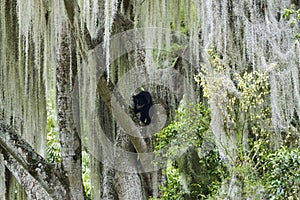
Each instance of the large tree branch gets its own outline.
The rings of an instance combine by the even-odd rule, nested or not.
[[[79,6],[75,0],[64,0],[65,7],[67,14],[70,26],[74,36],[75,37],[82,56],[82,57],[86,59],[87,51],[94,48],[94,46],[92,42],[91,36],[86,25],[87,24],[82,24],[83,22],[81,21],[80,14],[80,10]],[[84,30],[82,32],[82,26]],[[76,20],[75,18],[76,15]]]
[[[40,188],[43,192],[39,195],[48,195],[54,199],[68,199],[68,191],[64,186],[66,183],[66,177],[58,170],[57,170],[53,164],[49,164],[43,157],[36,153],[34,149],[24,140],[17,134],[13,128],[7,125],[3,121],[0,124],[0,147],[4,156],[5,164],[19,181],[29,196],[30,195],[37,195],[32,193],[37,191],[36,189]],[[32,185],[32,183],[36,183],[38,185]]]
[[[92,39],[91,35],[85,23],[81,21],[80,14],[80,10],[79,6],[76,1],[72,0],[64,0],[64,3],[69,23],[70,26],[77,43],[79,47],[80,52],[83,58],[85,59],[88,51],[95,48],[98,45],[103,41],[102,35],[101,33],[104,33],[104,28],[105,27],[101,28],[100,34],[98,36],[98,38],[94,38]],[[118,11],[115,16],[114,23],[116,25],[118,25],[114,27],[119,27],[118,33],[119,32],[126,30],[132,29],[134,25],[132,21],[126,18],[121,14]],[[77,16],[76,18],[75,20],[75,16]],[[83,26],[83,30],[82,32],[82,28]]]
[[[83,56],[85,58],[86,53],[84,49],[88,50],[94,47],[91,42],[91,38],[89,34],[87,29],[84,31],[85,35],[82,35],[79,31],[79,24],[75,24],[78,23],[82,23],[78,21],[75,23],[74,16],[79,16],[80,12],[79,7],[76,1],[70,0],[64,0],[65,6],[70,24],[70,26],[77,39]],[[116,118],[117,120],[124,129],[126,129],[126,132],[130,133],[137,137],[131,137],[132,142],[138,152],[143,153],[148,151],[147,146],[134,122],[131,119],[123,110]],[[106,80],[100,79],[101,85],[100,95],[104,98],[106,103],[109,108],[111,107],[110,100],[114,101],[116,100],[112,94],[112,90],[107,86]],[[132,27],[133,24],[124,18],[119,14],[117,14],[115,22],[121,25],[120,27],[124,27],[124,28],[128,29],[128,27]],[[118,102],[114,103],[115,109],[119,109],[121,106]],[[86,47],[82,49],[81,47]],[[120,103],[120,98],[119,100]]]

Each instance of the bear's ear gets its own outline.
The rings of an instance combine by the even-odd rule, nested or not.
[[[138,103],[139,99],[137,95],[133,95],[135,96],[132,96],[132,100],[136,105]]]

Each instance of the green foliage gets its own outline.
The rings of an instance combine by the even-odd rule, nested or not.
[[[195,9],[195,5],[193,5],[193,2],[188,2],[190,3],[189,8],[189,12],[186,11],[186,5],[187,5],[185,0],[179,0],[178,3],[179,3],[178,8],[179,9],[179,13],[175,13],[178,15],[178,21],[170,23],[170,28],[175,31],[180,31],[180,33],[187,35],[189,35],[191,27],[189,26],[192,26],[188,23],[186,22],[189,22],[189,19],[192,20],[196,18],[197,17]]]
[[[196,104],[182,105],[178,110],[174,121],[163,130],[156,134],[156,152],[169,159],[169,163],[164,172],[167,178],[166,186],[161,187],[163,194],[162,199],[203,199],[216,192],[221,185],[222,177],[226,176],[226,168],[221,161],[215,147],[210,140],[211,138],[207,132],[209,130],[210,122],[210,112],[202,103]],[[184,150],[185,154],[181,157],[177,158],[179,150]],[[177,157],[176,161],[173,160]]]
[[[197,168],[199,169],[197,182],[193,183],[192,182],[191,190],[191,194],[187,196],[190,197],[186,199],[207,199],[207,198],[212,196],[217,193],[221,186],[223,179],[225,179],[228,175],[227,167],[225,165],[221,160],[219,154],[218,150],[214,148],[206,152],[202,150],[204,153],[200,156],[199,163]]]
[[[270,128],[272,126],[271,117],[271,110],[267,101],[270,92],[269,79],[268,74],[255,71],[250,73],[246,73],[242,76],[235,74],[235,81],[238,82],[238,88],[242,95],[240,99],[231,98],[227,107],[228,112],[231,119],[236,125],[236,131],[238,135],[239,141],[240,146],[239,147],[240,153],[239,158],[242,162],[238,164],[246,164],[243,162],[249,162],[258,167],[261,160],[260,157],[268,153],[269,151],[271,135]],[[247,141],[249,145],[249,149],[245,149],[243,145],[245,134],[247,134]]]
[[[87,152],[83,151],[82,152],[82,172],[83,184],[85,191],[86,196],[88,200],[93,199],[91,195],[91,185],[90,168],[90,156]]]
[[[62,161],[61,158],[61,151],[59,137],[58,124],[55,110],[54,109],[54,104],[52,103],[48,103],[47,108],[47,128],[46,126],[47,134],[47,151],[46,158],[49,162],[54,163],[59,163]]]
[[[212,75],[208,74],[200,74],[194,78],[202,85],[205,97],[213,101],[217,102],[218,107],[224,116],[224,130],[228,136],[234,135],[237,139],[238,159],[237,157],[236,165],[244,165],[245,163],[257,158],[257,153],[261,154],[262,150],[268,148],[270,138],[272,122],[271,119],[271,110],[269,104],[269,97],[270,91],[269,80],[269,76],[267,72],[257,72],[259,71],[246,72],[241,75],[237,73],[230,74],[219,54],[214,48],[208,51],[208,52],[213,70]]]
[[[163,194],[160,199],[163,200],[183,200],[184,192],[181,183],[180,178],[181,180],[181,176],[179,172],[179,169],[174,166],[174,164],[168,163],[167,167],[166,168],[163,173],[164,173],[167,178],[166,185],[167,186],[161,186],[160,189],[163,193]]]
[[[289,20],[290,26],[292,29],[296,29],[298,25],[297,24],[299,23],[300,17],[300,9],[296,9],[295,6],[296,5],[291,5],[291,7],[289,8],[285,8],[283,12],[283,18],[287,20]],[[295,36],[296,39],[299,39],[300,37],[300,33],[296,33]]]
[[[240,109],[238,113],[240,117],[242,113],[246,113],[244,119],[248,119],[248,130],[253,134],[249,139],[249,151],[243,148],[243,155],[240,157],[243,165],[248,164],[254,170],[256,177],[252,177],[252,180],[259,180],[265,187],[271,199],[284,199],[298,195],[300,190],[299,186],[300,172],[300,155],[298,149],[292,150],[285,147],[275,150],[272,144],[272,137],[274,134],[271,121],[271,111],[269,104],[265,104],[265,100],[268,99],[268,95],[270,91],[269,83],[267,74],[254,71],[250,73],[245,73],[243,77],[238,76],[237,79],[239,83],[238,88],[242,93],[243,99],[239,101]],[[262,178],[258,177],[263,174]],[[288,132],[287,135],[291,135]]]
[[[227,185],[231,185],[232,177],[236,176],[243,196],[245,198],[250,197],[256,199],[267,196],[272,199],[295,199],[299,196],[300,186],[299,170],[300,168],[299,149],[295,149],[287,148],[287,144],[290,147],[295,146],[295,136],[296,128],[291,125],[290,130],[283,134],[283,140],[281,144],[286,146],[277,150],[275,144],[280,142],[274,141],[274,136],[279,133],[274,133],[269,96],[270,94],[269,76],[268,72],[257,72],[259,71],[246,72],[241,75],[236,73],[229,75],[236,88],[232,88],[226,79],[227,69],[223,64],[224,62],[215,50],[213,49],[208,52],[210,56],[213,70],[213,75],[201,74],[195,78],[203,87],[204,93],[207,98],[218,101],[221,110],[224,115],[224,129],[227,135],[235,135],[237,139],[237,144],[238,154],[235,161],[235,165],[231,170]],[[286,10],[286,19],[293,16],[300,11]],[[219,194],[213,198],[223,198],[227,195],[222,196],[222,190]],[[222,181],[226,184],[226,178]]]
[[[265,180],[266,186],[267,191],[270,199],[297,199],[300,194],[300,149],[288,149],[287,147],[283,147],[272,153],[268,154],[265,161],[266,163],[266,167],[264,171],[264,175],[263,179]]]
[[[297,199],[300,194],[300,151],[298,147],[299,133],[297,123],[290,124],[289,129],[281,133],[282,141],[276,141],[276,134],[273,127],[270,96],[269,72],[254,71],[241,74],[234,73],[230,74],[229,70],[224,66],[222,57],[213,49],[208,52],[212,66],[209,74],[207,69],[203,68],[204,73],[194,78],[201,85],[206,98],[217,103],[217,107],[225,118],[221,118],[226,135],[233,136],[237,140],[236,144],[237,154],[233,154],[234,165],[229,167],[229,172],[220,160],[218,152],[202,149],[209,144],[213,144],[209,136],[210,112],[202,103],[196,106],[186,105],[179,108],[175,120],[167,127],[157,134],[156,149],[158,153],[163,152],[167,157],[172,159],[174,155],[178,155],[178,150],[193,146],[197,149],[197,155],[188,154],[189,148],[184,156],[166,168],[166,174],[168,178],[168,184],[161,189],[164,191],[162,199],[218,199],[229,198],[227,193],[231,184],[236,184],[242,198],[265,199]],[[194,168],[195,156],[198,160],[197,167]],[[294,12],[289,11],[290,17]]]
[[[163,150],[163,154],[164,154],[168,157],[172,157],[174,152],[178,152],[177,149],[185,148],[188,146],[194,146],[199,147],[203,141],[204,133],[209,129],[210,121],[210,113],[208,109],[201,103],[197,104],[191,104],[183,106],[177,111],[176,115],[176,119],[165,128],[156,134],[156,152],[160,154],[160,150]],[[166,155],[164,150],[168,146],[167,154]]]

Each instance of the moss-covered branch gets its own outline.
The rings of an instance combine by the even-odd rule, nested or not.
[[[29,182],[34,181],[40,185],[36,188],[41,188],[47,192],[49,196],[55,199],[68,199],[68,192],[64,186],[66,183],[64,174],[59,171],[53,164],[49,164],[43,157],[36,153],[34,149],[23,139],[16,132],[13,128],[7,125],[3,121],[0,124],[0,149],[4,155],[5,165],[10,169],[14,169],[12,171],[16,177],[22,177],[31,175],[32,177],[26,178],[27,182],[22,178],[20,183],[29,195],[32,191],[32,188],[28,187],[31,183]]]

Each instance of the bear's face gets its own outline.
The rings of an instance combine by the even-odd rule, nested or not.
[[[144,97],[142,96],[141,96],[135,95],[137,96],[133,96],[134,106],[135,104],[136,109],[140,110],[141,109],[145,106],[146,101]]]

